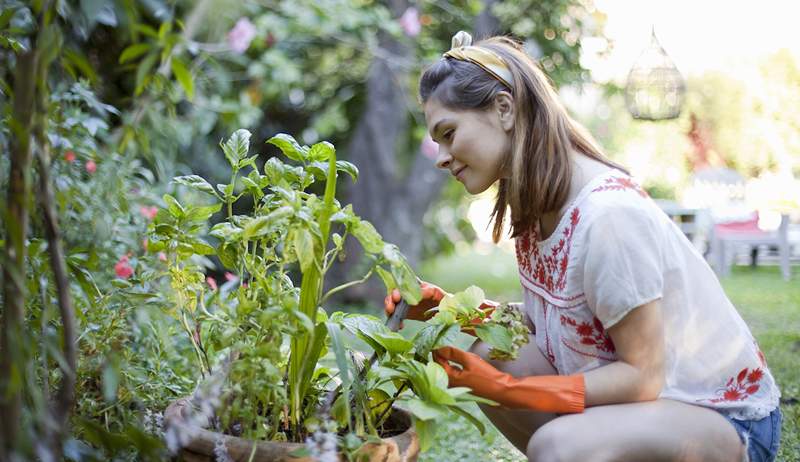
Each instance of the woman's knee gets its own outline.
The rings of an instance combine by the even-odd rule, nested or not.
[[[577,454],[573,451],[575,442],[574,434],[570,428],[570,423],[563,416],[549,422],[537,429],[529,440],[526,452],[529,461],[544,462],[561,462],[577,460],[574,456]]]

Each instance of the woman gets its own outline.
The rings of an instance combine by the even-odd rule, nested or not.
[[[469,386],[475,394],[498,402],[500,407],[481,407],[501,432],[531,460],[627,461],[774,461],[780,438],[779,390],[750,331],[724,293],[712,270],[683,234],[621,167],[606,158],[588,133],[569,117],[546,77],[516,41],[496,36],[472,46],[469,35],[461,31],[444,57],[425,71],[420,82],[420,95],[431,137],[440,144],[436,165],[451,172],[470,194],[479,194],[498,182],[498,197],[493,213],[495,242],[500,239],[504,220],[509,217],[524,294],[523,310],[531,322],[531,340],[514,362],[488,361],[487,346],[479,342],[468,353],[448,346],[437,351],[434,357],[448,372],[451,386]],[[437,305],[446,292],[425,282],[422,301],[409,311],[409,319],[424,319],[426,310]],[[401,295],[395,290],[386,300],[387,315],[392,312]]]

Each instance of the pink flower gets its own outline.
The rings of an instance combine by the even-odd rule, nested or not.
[[[418,11],[415,7],[409,7],[399,19],[399,23],[405,34],[410,37],[415,37],[421,32],[421,26]]]
[[[126,279],[130,278],[134,272],[133,268],[129,265],[129,257],[126,255],[122,255],[114,267],[115,272],[118,278]]]
[[[256,30],[255,27],[249,19],[245,17],[238,20],[233,28],[228,32],[227,37],[228,44],[235,53],[240,54],[244,53],[247,50],[256,34]]]
[[[149,220],[153,220],[157,214],[158,210],[159,209],[155,206],[147,206],[141,205],[139,209],[141,215]]]
[[[236,277],[233,273],[229,272],[225,272],[224,275],[225,279],[228,281],[232,281],[236,279]]]
[[[420,145],[420,149],[423,154],[430,159],[435,159],[438,154],[438,143],[434,142],[430,136],[427,132]]]
[[[97,167],[96,163],[92,160],[88,160],[90,161],[87,161],[85,166],[86,170],[89,174],[94,174],[96,171]]]
[[[158,255],[158,259],[163,262],[165,262],[167,261],[167,257],[165,253],[163,252],[159,252]]]
[[[76,156],[74,152],[70,150],[64,153],[64,160],[67,162],[71,163],[75,161],[76,160]]]
[[[209,276],[206,279],[206,281],[210,288],[215,291],[218,289],[217,283],[215,279],[213,277]]]

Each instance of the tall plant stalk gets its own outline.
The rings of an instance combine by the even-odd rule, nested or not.
[[[321,244],[319,248],[315,248],[314,264],[309,266],[302,276],[299,311],[313,321],[315,328],[311,331],[292,338],[289,368],[290,412],[291,425],[296,429],[301,413],[302,403],[310,384],[314,368],[319,358],[327,333],[327,329],[323,323],[316,324],[316,314],[321,300],[324,275],[322,268],[330,230],[330,221],[336,189],[337,172],[335,151],[331,149],[328,165],[328,171],[322,209],[318,218],[321,232]]]

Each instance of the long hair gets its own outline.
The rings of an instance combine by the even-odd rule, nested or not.
[[[479,41],[473,45],[492,50],[504,60],[512,74],[514,83],[511,92],[514,100],[515,118],[514,128],[511,134],[511,152],[502,162],[501,171],[510,171],[510,177],[500,179],[496,201],[492,214],[494,243],[500,241],[507,208],[511,210],[511,236],[515,237],[534,226],[543,214],[561,210],[568,197],[572,170],[568,154],[573,149],[605,164],[627,172],[624,168],[608,159],[588,131],[571,118],[559,99],[550,80],[523,50],[520,43],[504,36],[496,36]],[[487,110],[492,103],[497,93],[509,90],[507,86],[475,64],[451,58],[442,58],[425,70],[420,80],[419,95],[422,105],[432,98],[449,109]]]

